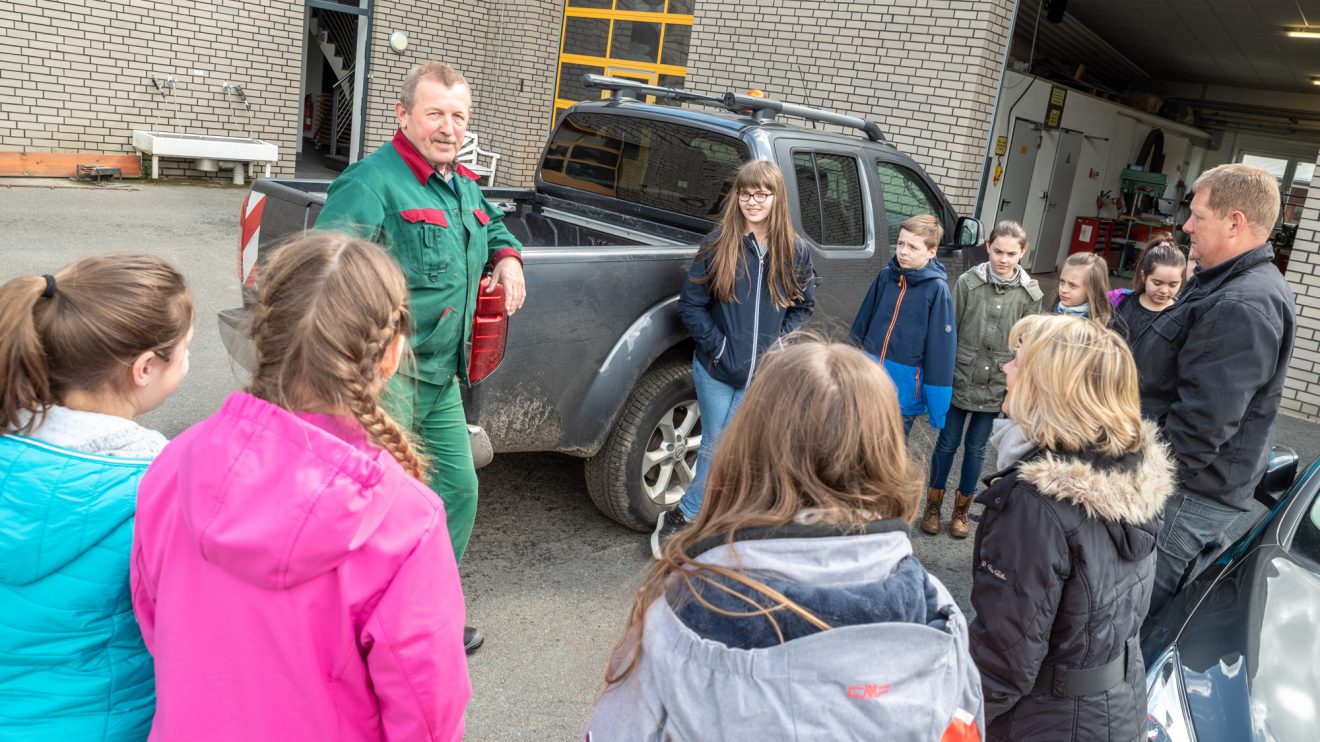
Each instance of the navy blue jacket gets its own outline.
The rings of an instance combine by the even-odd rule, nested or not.
[[[679,298],[678,309],[681,318],[697,345],[696,358],[715,380],[740,389],[745,388],[753,377],[758,356],[785,335],[801,326],[813,312],[815,283],[810,247],[799,238],[795,241],[794,260],[797,281],[803,288],[803,298],[784,309],[776,308],[769,292],[767,266],[749,233],[743,241],[742,266],[734,286],[734,301],[722,302],[711,296],[704,280],[711,261],[704,251],[717,234],[717,229],[704,242],[690,269]]]
[[[1132,349],[1139,376],[1143,416],[1158,423],[1176,458],[1180,488],[1232,508],[1244,509],[1269,458],[1278,410],[1295,340],[1296,324],[1293,291],[1273,264],[1273,247],[1268,243],[1213,267],[1200,269],[1186,285],[1177,302],[1153,320],[1148,330],[1133,340]]]
[[[875,278],[855,318],[850,333],[850,340],[881,362],[895,383],[903,416],[911,416],[928,412],[931,428],[942,429],[951,402],[957,343],[953,303],[944,267],[934,258],[919,270],[902,270],[894,257]]]

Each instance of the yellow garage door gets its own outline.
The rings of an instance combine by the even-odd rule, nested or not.
[[[603,91],[585,88],[581,80],[584,73],[606,74],[671,87],[682,87],[687,71],[687,58],[692,26],[694,0],[568,0],[563,19],[554,112],[556,119],[564,109],[579,101],[604,97]]]

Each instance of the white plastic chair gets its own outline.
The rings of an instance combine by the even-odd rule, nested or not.
[[[477,134],[468,131],[457,155],[457,161],[481,176],[486,178],[487,185],[494,186],[497,167],[501,155],[480,148]]]

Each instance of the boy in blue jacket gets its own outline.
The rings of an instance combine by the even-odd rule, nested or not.
[[[896,387],[906,430],[909,434],[915,417],[928,412],[931,428],[942,429],[951,400],[957,342],[952,298],[945,270],[935,257],[943,232],[939,219],[930,215],[916,215],[900,224],[893,258],[874,280],[853,322],[850,334],[851,341],[884,365]]]

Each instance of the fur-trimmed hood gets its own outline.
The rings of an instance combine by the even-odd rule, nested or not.
[[[1143,420],[1143,448],[1139,451],[1116,460],[1081,454],[1062,455],[1048,452],[1027,459],[1019,465],[1019,477],[1033,485],[1045,496],[1081,507],[1089,517],[1130,525],[1146,524],[1158,516],[1175,488],[1175,464],[1165,444],[1160,441],[1156,425]]]

